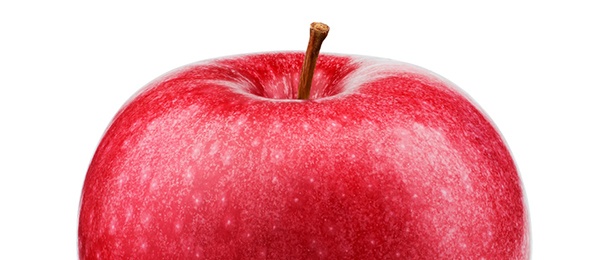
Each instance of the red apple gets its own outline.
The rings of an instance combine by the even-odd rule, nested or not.
[[[120,110],[104,135],[88,170],[82,194],[78,234],[80,259],[459,259],[529,259],[528,218],[520,179],[510,153],[500,134],[487,116],[463,93],[447,80],[414,65],[371,57],[340,55],[321,55],[317,62],[309,100],[297,100],[299,76],[305,54],[294,51],[236,56],[195,63],[170,72],[149,84]]]

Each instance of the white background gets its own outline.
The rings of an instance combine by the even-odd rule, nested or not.
[[[466,1],[414,3],[394,3],[377,0],[364,3],[337,4],[314,0],[307,3],[252,1],[243,3],[228,1],[155,3],[151,2],[106,1],[98,3],[58,1],[2,1],[0,9],[0,259],[77,259],[77,214],[81,187],[91,158],[108,123],[124,102],[143,85],[169,70],[198,60],[250,52],[305,49],[310,21],[323,21],[332,27],[321,52],[347,53],[391,58],[425,67],[451,80],[471,95],[496,123],[511,149],[525,185],[532,225],[532,259],[611,259],[611,205],[610,128],[611,50],[611,9],[601,2],[577,1],[567,4],[556,1],[512,1],[506,4]]]

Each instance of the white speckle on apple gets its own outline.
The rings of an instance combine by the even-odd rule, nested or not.
[[[120,187],[123,186],[124,182],[129,178],[125,175],[127,174],[122,174],[117,177],[117,181],[116,181],[118,186]]]
[[[158,185],[158,180],[155,178],[154,177],[151,181],[150,185],[149,186],[149,192],[154,192],[158,189],[159,183]]]
[[[195,145],[192,152],[191,157],[194,160],[198,160],[200,158],[201,154],[201,145]]]
[[[128,206],[125,211],[125,220],[123,221],[128,222],[131,220],[131,219],[133,215],[133,210],[132,206]]]
[[[232,151],[227,151],[222,157],[222,161],[223,165],[225,165],[226,166],[231,164],[232,155]]]
[[[454,197],[450,193],[447,188],[443,188],[441,189],[440,190],[440,191],[442,195],[443,199],[444,199],[449,202],[454,202]]]
[[[257,137],[251,142],[251,146],[253,147],[257,147],[260,143],[260,139],[261,138]]]
[[[145,225],[143,226],[148,226],[149,222],[150,224],[151,219],[151,215],[145,212],[143,212],[140,214],[140,218],[141,224]]]
[[[139,176],[140,176],[140,185],[144,186],[145,183],[149,181],[148,180],[150,176],[150,167],[148,166],[144,166]]]
[[[116,232],[116,220],[114,217],[113,220],[112,219],[108,230],[109,232],[109,234],[114,235]]]
[[[268,154],[268,150],[264,145],[261,149],[261,153],[260,158],[261,161],[265,161],[266,158]]]
[[[194,178],[194,174],[193,169],[192,167],[188,167],[188,168],[185,172],[184,176],[184,180],[185,180],[190,183],[192,183],[192,182]]]
[[[284,157],[284,151],[279,149],[271,149],[270,152],[271,160],[272,158],[271,162],[277,164],[283,163]]]
[[[236,123],[239,126],[243,125],[247,120],[247,118],[246,117],[242,115],[241,117],[240,115],[240,117]]]
[[[129,150],[131,145],[130,141],[131,140],[127,139],[123,141],[122,146],[121,144],[122,149],[126,149]]]
[[[210,155],[214,155],[218,152],[219,148],[219,141],[214,141],[210,147],[209,154]]]
[[[314,182],[314,178],[310,178],[309,180],[311,184],[312,183]]]

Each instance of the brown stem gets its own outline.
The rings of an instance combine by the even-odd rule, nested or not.
[[[310,25],[310,36],[308,46],[306,51],[300,78],[298,90],[298,99],[309,99],[313,76],[316,63],[321,46],[329,31],[329,26],[323,23],[315,22]]]

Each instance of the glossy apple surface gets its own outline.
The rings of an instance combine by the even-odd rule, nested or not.
[[[88,170],[82,194],[78,234],[80,259],[483,259],[527,259],[529,255],[528,220],[524,195],[516,167],[502,138],[492,123],[471,100],[448,81],[426,70],[407,64],[378,58],[321,54],[318,61],[310,100],[295,100],[303,54],[287,52],[246,55],[206,61],[179,68],[152,82],[126,103],[116,116],[104,135]]]

